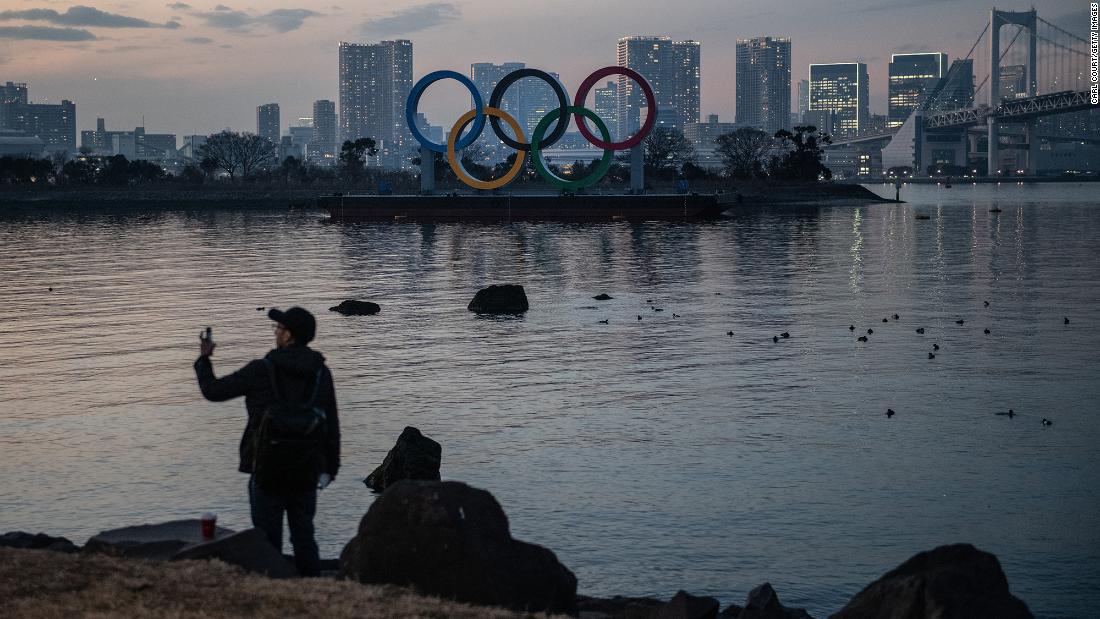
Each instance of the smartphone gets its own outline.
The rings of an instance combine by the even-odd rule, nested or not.
[[[200,340],[207,342],[212,342],[212,331],[211,327],[207,327],[204,331],[200,332]]]

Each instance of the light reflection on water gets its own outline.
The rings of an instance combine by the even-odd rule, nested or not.
[[[335,374],[344,430],[345,466],[336,484],[323,493],[317,522],[323,555],[335,557],[373,498],[357,480],[379,462],[404,425],[415,425],[444,445],[444,476],[487,488],[502,502],[517,537],[549,546],[578,576],[582,593],[671,595],[678,587],[739,603],[756,583],[772,581],[784,602],[826,616],[872,580],[921,549],[963,540],[999,555],[1013,590],[1040,616],[1084,616],[1100,602],[1100,533],[1097,529],[1099,363],[1096,310],[1100,295],[1100,216],[1090,185],[1042,186],[906,187],[906,206],[746,208],[715,224],[346,225],[321,222],[314,214],[165,212],[134,215],[14,215],[0,218],[0,356],[0,530],[25,529],[67,535],[78,542],[104,528],[217,511],[229,527],[248,527],[244,477],[234,471],[244,403],[208,404],[198,394],[191,367],[201,326],[214,326],[217,372],[233,371],[271,346],[270,324],[256,307],[303,305],[319,316],[318,341]],[[499,282],[523,283],[533,307],[523,318],[477,318],[464,308],[478,287]],[[374,317],[341,317],[326,310],[344,297],[374,300],[384,309]],[[1012,421],[992,414],[1010,407],[1023,414]],[[870,327],[876,331],[865,346],[854,341]],[[935,360],[926,359],[933,341],[942,347]]]

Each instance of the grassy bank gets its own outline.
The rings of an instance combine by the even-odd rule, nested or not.
[[[262,618],[305,617],[341,618],[346,617],[443,617],[503,619],[530,616],[499,609],[473,606],[417,595],[407,589],[390,586],[365,586],[354,582],[325,579],[273,580],[250,574],[218,561],[186,561],[162,563],[102,556],[0,548],[0,617],[31,618],[90,616],[165,618],[257,617]]]

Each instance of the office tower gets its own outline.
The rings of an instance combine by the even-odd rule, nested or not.
[[[278,103],[272,103],[257,106],[257,135],[267,139],[274,144],[278,144],[280,139],[281,132],[280,125],[280,109]]]
[[[688,123],[684,128],[684,135],[692,144],[696,152],[696,164],[704,168],[713,170],[720,169],[723,164],[721,157],[717,153],[717,147],[716,140],[719,136],[734,132],[738,127],[737,123],[727,122],[720,122],[718,115],[708,115],[705,122]]]
[[[103,118],[97,118],[97,127],[95,131],[81,131],[81,147],[91,148],[98,155],[122,155],[131,160],[164,160],[173,159],[178,155],[177,146],[176,134],[154,134],[146,133],[145,127],[136,127],[130,131],[108,131]]]
[[[999,91],[1000,99],[1012,99],[1018,96],[1026,96],[1027,90],[1027,68],[1023,65],[1008,65],[1000,68]]]
[[[618,86],[616,82],[609,81],[602,87],[595,87],[595,96],[594,111],[604,122],[607,126],[612,136],[612,139],[617,141],[621,139],[616,132],[618,127],[617,104],[618,106]]]
[[[697,122],[699,114],[699,66],[700,48],[699,43],[692,41],[675,42],[667,36],[631,36],[618,39],[616,53],[618,65],[627,67],[636,71],[645,78],[652,88],[658,110],[665,108],[674,108],[676,112],[675,126],[681,130],[686,122]],[[625,76],[617,76],[617,134],[620,140],[633,133],[641,126],[641,108],[647,103],[640,88],[630,79]]]
[[[798,101],[797,116],[800,123],[803,116],[809,109],[809,81],[804,79],[798,81]]]
[[[405,104],[413,83],[413,46],[410,40],[395,40],[369,44],[339,43],[339,70],[340,140],[345,141],[367,137],[375,139],[379,149],[394,149],[411,143],[411,137],[405,125]]]
[[[322,158],[335,156],[337,149],[336,137],[337,125],[335,102],[328,100],[318,100],[313,103],[313,136],[309,147],[310,157]]]
[[[947,53],[905,53],[907,54],[892,54],[889,69],[887,128],[900,127],[929,93],[933,90],[948,70]]]
[[[768,135],[790,127],[791,93],[791,43],[789,38],[758,37],[750,39],[738,39],[736,43],[736,123],[764,130]]]
[[[46,151],[76,151],[75,103],[65,99],[59,104],[37,104],[29,102],[27,84],[7,82],[0,89],[0,129],[22,132],[28,136],[36,136],[44,142]]]
[[[867,67],[865,63],[831,63],[829,64],[810,64],[809,69],[809,97],[810,111],[829,110],[834,112],[836,129],[837,134],[854,134],[865,127],[869,118],[869,108],[868,97],[869,93]]]
[[[975,90],[972,59],[955,59],[946,74],[935,87],[924,105],[930,112],[949,111],[969,107],[973,101]]]

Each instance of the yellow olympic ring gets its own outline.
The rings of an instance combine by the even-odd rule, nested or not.
[[[517,150],[517,155],[511,169],[502,177],[491,181],[482,181],[474,178],[466,172],[456,155],[455,143],[464,127],[477,116],[477,110],[473,109],[461,116],[452,127],[447,144],[447,158],[450,166],[460,181],[476,189],[489,190],[500,188],[508,184],[522,171],[525,161],[525,153]],[[521,142],[526,140],[521,127],[514,117],[501,109],[494,107],[486,106],[483,111],[487,116],[499,118],[507,123],[512,129],[517,139]]]

